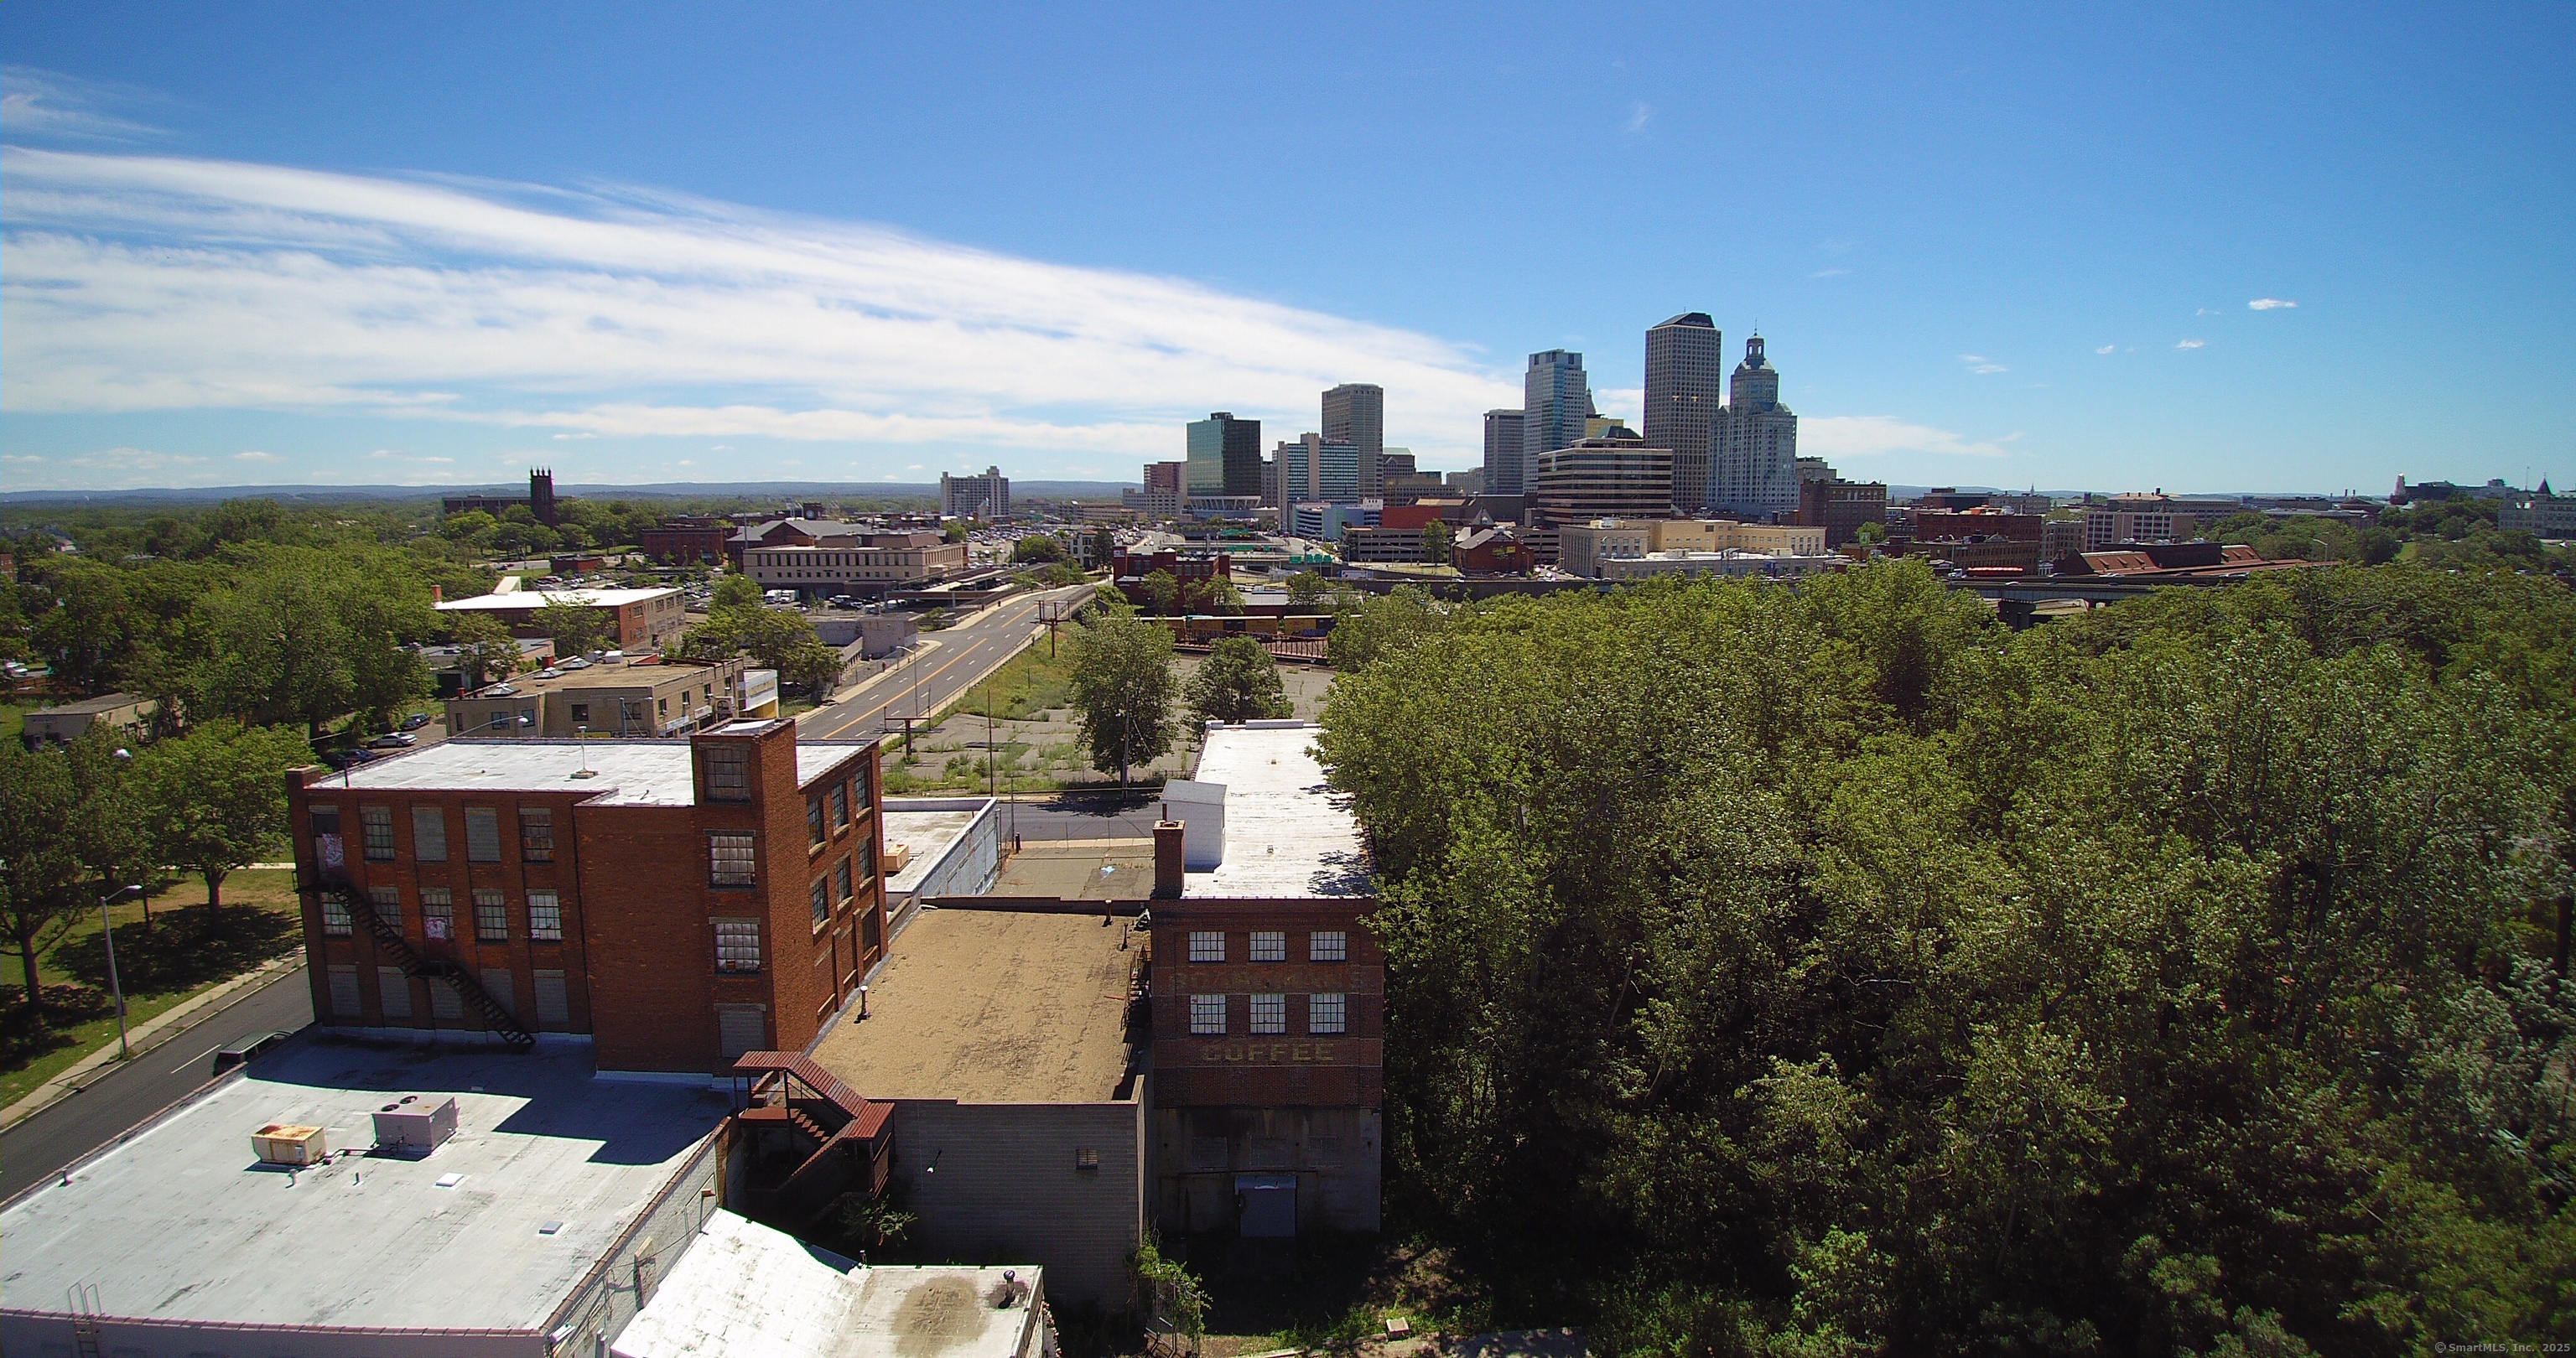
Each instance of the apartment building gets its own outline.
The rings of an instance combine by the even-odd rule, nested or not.
[[[710,663],[668,657],[593,664],[572,659],[563,663],[581,668],[539,670],[447,699],[446,730],[459,735],[570,738],[587,734],[617,737],[671,737],[743,717],[775,716],[778,698],[775,670],[751,670],[740,656]]]
[[[290,774],[289,795],[315,1013],[323,1027],[380,1037],[460,1035],[525,1046],[556,1037],[590,1041],[599,1070],[715,1073],[747,1051],[799,1049],[811,1042],[885,950],[877,743],[797,742],[792,721],[737,721],[680,741],[454,740],[334,775],[312,768]]]
[[[789,589],[806,598],[848,594],[866,597],[918,586],[965,569],[969,561],[966,544],[949,542],[942,534],[928,531],[868,532],[854,531],[814,536],[810,543],[750,547],[743,553],[743,572],[764,589]]]
[[[1826,551],[1826,530],[1819,527],[1743,523],[1720,519],[1602,519],[1563,526],[1559,531],[1559,563],[1567,572],[1583,578],[1610,576],[1606,563],[1666,554],[1746,553],[1772,557],[1820,558]]]

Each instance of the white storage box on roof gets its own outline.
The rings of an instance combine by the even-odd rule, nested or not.
[[[458,1113],[456,1099],[451,1095],[428,1096],[406,1095],[379,1108],[373,1115],[376,1142],[379,1149],[397,1150],[414,1155],[428,1155],[456,1133]]]
[[[328,1157],[325,1129],[319,1126],[271,1123],[254,1132],[254,1146],[259,1159],[264,1163],[294,1166],[313,1165]]]

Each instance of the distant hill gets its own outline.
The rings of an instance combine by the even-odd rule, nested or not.
[[[423,501],[464,493],[526,494],[524,480],[469,486],[352,486],[286,485],[98,490],[48,490],[0,492],[0,505],[52,504],[167,505],[211,504],[234,498],[268,498],[291,503],[326,503],[360,501]],[[936,483],[752,482],[740,483],[558,484],[559,497],[642,500],[736,498],[766,502],[814,499],[937,500]],[[1115,499],[1134,483],[1074,481],[1013,481],[1014,496],[1035,499]]]

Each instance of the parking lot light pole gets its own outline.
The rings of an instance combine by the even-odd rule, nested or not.
[[[131,1054],[127,1030],[126,1014],[113,946],[112,924],[109,915],[109,907],[111,903],[129,893],[140,893],[145,889],[141,884],[123,886],[101,899],[102,927],[113,1001],[118,1023],[120,1042],[120,1060],[130,1059]]]

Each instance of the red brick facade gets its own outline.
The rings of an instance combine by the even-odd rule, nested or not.
[[[1381,1107],[1384,965],[1377,939],[1361,921],[1375,902],[1356,897],[1241,901],[1193,898],[1152,903],[1154,1100],[1158,1107]],[[1223,1034],[1193,1032],[1193,996],[1221,995],[1226,1003]],[[1315,1033],[1313,996],[1342,995],[1341,1032]],[[1221,933],[1224,961],[1192,962],[1192,934]],[[1274,1032],[1255,1032],[1254,997],[1284,999]],[[1342,935],[1344,961],[1314,961],[1314,936],[1321,931]],[[1277,933],[1285,955],[1279,960],[1254,960],[1253,934]]]
[[[843,745],[800,786],[793,722],[737,722],[690,741],[691,805],[635,804],[628,789],[520,790],[344,785],[334,776],[301,770],[290,789],[316,1015],[330,1027],[481,1031],[486,1025],[446,981],[403,973],[400,955],[339,909],[339,892],[372,901],[422,962],[458,964],[527,1030],[591,1035],[601,1070],[717,1071],[740,1049],[801,1050],[882,953],[885,928],[877,746]],[[750,834],[750,884],[717,884],[711,835]],[[712,795],[709,768],[739,750],[748,776],[736,800]],[[554,896],[559,938],[541,938],[545,892]],[[829,900],[819,924],[811,902],[819,880]],[[444,854],[426,841],[431,822],[443,828]],[[823,833],[809,832],[818,809]]]

